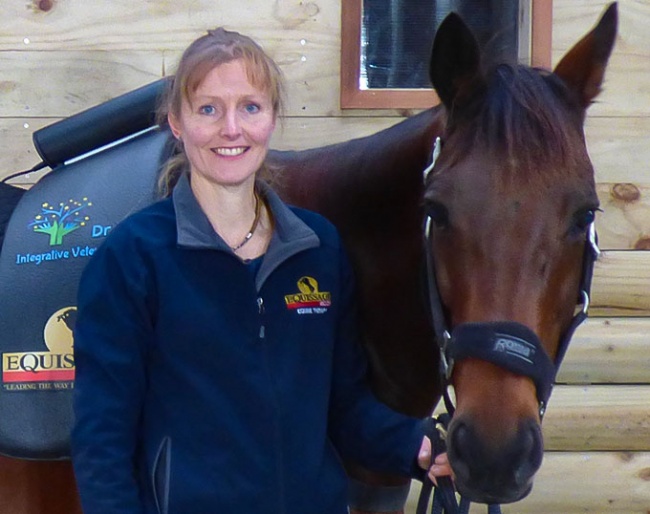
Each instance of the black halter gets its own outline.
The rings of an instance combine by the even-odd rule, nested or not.
[[[454,406],[448,392],[452,373],[455,362],[470,357],[490,362],[514,373],[531,378],[536,386],[540,419],[544,416],[558,370],[565,355],[574,332],[587,317],[594,266],[600,253],[594,223],[590,224],[585,242],[582,265],[582,274],[576,301],[577,312],[561,337],[554,361],[547,355],[540,340],[532,330],[520,323],[508,321],[473,323],[463,323],[449,330],[436,280],[435,265],[432,252],[430,231],[432,220],[428,215],[425,220],[424,235],[429,306],[435,335],[440,351],[440,374],[443,388],[443,397],[449,416],[441,416],[438,424],[446,425],[454,412]],[[432,162],[424,173],[426,177],[431,172],[440,151],[440,142],[438,137],[434,148]],[[454,510],[455,501],[449,506],[445,506],[445,512],[466,512],[461,504],[461,511]],[[433,432],[429,437],[440,438],[437,433]],[[421,502],[426,509],[426,501],[421,496]],[[489,506],[497,513],[498,506]],[[446,427],[437,426],[444,431]],[[425,511],[418,509],[418,513]]]

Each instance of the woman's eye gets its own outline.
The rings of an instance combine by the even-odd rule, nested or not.
[[[254,114],[260,111],[260,106],[254,103],[250,103],[245,105],[245,109],[247,113],[252,114]]]
[[[215,107],[211,105],[204,105],[199,108],[199,112],[200,114],[209,115],[213,115],[217,112],[216,111]]]

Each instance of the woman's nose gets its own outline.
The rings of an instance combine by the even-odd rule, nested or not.
[[[236,137],[240,134],[241,129],[240,121],[236,112],[229,109],[225,114],[222,120],[221,130],[222,136],[231,138]]]

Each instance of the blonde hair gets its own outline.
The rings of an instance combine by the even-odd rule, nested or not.
[[[198,38],[185,50],[179,62],[173,79],[169,81],[167,88],[161,99],[157,113],[157,121],[160,126],[166,125],[169,114],[179,119],[183,101],[190,101],[190,97],[197,89],[209,72],[219,65],[240,59],[244,61],[249,81],[255,87],[268,93],[271,99],[275,118],[280,117],[284,114],[285,90],[283,74],[278,66],[254,40],[237,32],[217,28]],[[182,174],[189,171],[189,164],[181,143],[177,141],[175,154],[165,164],[158,180],[158,189],[161,196],[168,196]]]

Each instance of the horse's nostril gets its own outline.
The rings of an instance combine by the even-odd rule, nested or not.
[[[473,431],[468,425],[461,421],[449,433],[451,437],[448,442],[448,449],[456,477],[461,480],[465,480],[469,479],[474,459],[473,455],[477,452],[473,449],[476,445],[476,438]]]
[[[458,447],[463,447],[470,439],[470,430],[464,422],[460,422],[456,427],[454,431],[452,432],[454,441]]]
[[[515,480],[522,485],[528,482],[530,478],[537,470],[541,466],[543,455],[543,440],[540,427],[537,423],[532,421],[522,424],[520,432],[520,444],[515,446],[521,447],[519,465],[515,469]]]
[[[464,460],[466,451],[472,439],[470,430],[465,423],[461,422],[454,429],[451,433],[452,436],[450,442],[452,450],[456,459]]]

